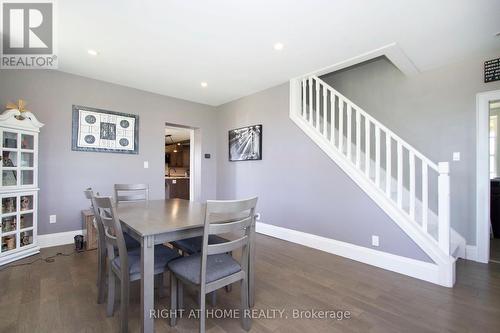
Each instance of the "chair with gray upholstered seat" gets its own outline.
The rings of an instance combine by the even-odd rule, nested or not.
[[[193,255],[201,252],[202,248],[203,240],[203,236],[198,236],[171,242],[174,247],[178,249],[185,255]],[[208,241],[209,244],[218,244],[223,243],[229,240],[216,235],[210,235]],[[211,295],[211,303],[214,307],[216,303],[216,294],[214,291]],[[178,287],[180,294],[182,291],[182,282],[179,282]],[[181,309],[183,306],[183,301],[180,299],[178,305]],[[231,285],[226,286],[226,291],[229,292],[231,291]]]
[[[105,289],[106,269],[106,244],[105,240],[104,227],[100,218],[99,214],[97,210],[94,206],[92,202],[92,198],[94,195],[92,188],[87,188],[84,192],[85,197],[90,201],[92,210],[94,214],[94,226],[96,230],[97,234],[97,243],[98,265],[97,284],[98,290],[97,303],[100,304],[104,302]],[[127,250],[128,249],[140,248],[140,243],[134,239],[126,233],[123,234]],[[115,248],[115,253],[117,250]]]
[[[93,211],[94,215],[94,226],[97,232],[97,245],[98,265],[97,282],[98,294],[97,299],[97,303],[100,304],[104,302],[104,295],[106,272],[106,249],[104,232],[104,228],[99,218],[97,211],[92,202],[92,199],[94,195],[92,188],[87,188],[84,192],[85,196],[91,203],[91,207]]]
[[[242,327],[246,330],[250,330],[250,318],[244,315],[248,313],[248,283],[247,276],[249,257],[249,243],[251,228],[255,214],[255,209],[257,197],[245,200],[231,201],[207,201],[202,248],[202,252],[174,260],[168,264],[171,274],[171,313],[175,314],[178,308],[177,303],[178,299],[182,299],[183,295],[176,295],[178,281],[195,286],[199,290],[200,320],[200,332],[205,332],[205,317],[206,311],[205,296],[210,293],[233,283],[240,281],[241,285],[241,311]],[[212,235],[243,232],[233,240],[218,244],[209,244],[209,236]],[[242,248],[240,262],[227,253]],[[173,314],[170,319],[171,326],[175,326],[177,317]],[[227,216],[227,219],[220,220],[221,215]]]
[[[121,332],[128,332],[128,313],[130,282],[141,279],[141,248],[127,250],[120,221],[113,203],[111,197],[94,196],[92,200],[104,227],[104,231],[108,256],[108,283],[107,312],[108,316],[112,316],[114,311],[116,277],[120,282],[120,294],[121,298],[120,311],[121,320],[120,322]],[[180,256],[176,251],[161,245],[156,245],[154,251],[154,275],[160,275],[159,283],[160,281],[159,289],[162,290],[163,273],[167,270],[167,266],[168,262]],[[115,254],[114,248],[118,248],[118,255]]]

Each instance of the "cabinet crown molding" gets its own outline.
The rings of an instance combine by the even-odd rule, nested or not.
[[[40,128],[44,126],[44,124],[40,122],[32,112],[28,111],[21,112],[17,109],[9,109],[0,114],[0,126],[18,129],[23,129],[38,132]],[[21,117],[24,119],[19,119]]]

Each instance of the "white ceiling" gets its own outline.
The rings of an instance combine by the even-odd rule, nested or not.
[[[165,135],[171,135],[173,140],[173,142],[178,142],[188,140],[190,139],[190,131],[187,129],[171,127],[166,127],[165,130]],[[172,143],[172,142],[169,138],[168,141],[166,139],[166,143]]]
[[[494,37],[500,30],[500,0],[373,0],[369,1],[355,0],[209,0],[132,1],[116,0],[65,0],[57,2],[58,9],[59,65],[60,70],[157,93],[213,105],[218,105],[284,82],[293,77],[325,67],[394,42],[398,44],[420,70],[431,69],[478,52],[500,50],[500,37]],[[272,46],[277,42],[285,43],[283,51],[275,51]],[[99,56],[93,57],[87,53],[88,49],[98,50]],[[200,86],[202,81],[208,82],[207,89]]]

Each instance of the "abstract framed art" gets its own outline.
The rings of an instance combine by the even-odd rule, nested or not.
[[[229,144],[229,161],[262,160],[262,125],[254,125],[246,127],[230,130],[228,134]]]
[[[139,119],[138,115],[129,114],[86,107],[85,106],[73,105],[72,118],[72,150],[78,151],[108,152],[113,153],[138,154],[138,137]]]

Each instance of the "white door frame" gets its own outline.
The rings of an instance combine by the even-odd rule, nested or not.
[[[477,261],[485,263],[489,262],[490,232],[490,191],[489,168],[489,101],[500,100],[500,90],[484,92],[476,94],[476,233]]]

